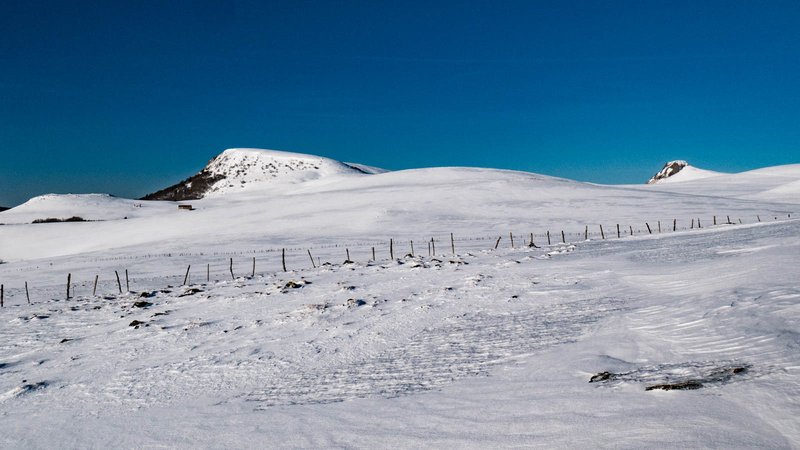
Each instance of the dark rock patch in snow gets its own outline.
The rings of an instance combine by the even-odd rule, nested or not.
[[[693,390],[712,385],[720,385],[728,383],[750,371],[750,366],[731,362],[723,362],[703,361],[640,367],[632,371],[616,373],[608,371],[600,372],[592,376],[588,382],[615,385],[622,383],[641,383],[646,385],[645,391],[658,390]]]
[[[670,177],[676,174],[689,165],[686,161],[678,160],[666,163],[663,168],[650,179],[646,184],[653,184],[659,181]]]

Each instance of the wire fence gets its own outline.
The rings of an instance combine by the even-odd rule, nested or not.
[[[513,231],[501,234],[464,236],[439,234],[426,238],[353,239],[345,243],[314,243],[225,251],[184,251],[111,256],[91,256],[81,255],[83,267],[46,268],[54,272],[47,281],[35,282],[38,273],[29,271],[12,278],[23,280],[12,285],[0,284],[0,303],[4,306],[33,304],[45,300],[66,300],[91,297],[115,297],[143,291],[175,286],[239,280],[283,273],[294,275],[324,266],[341,265],[349,262],[378,263],[409,257],[451,257],[470,253],[500,249],[545,248],[590,240],[616,239],[700,230],[724,226],[792,220],[792,213],[785,213],[780,216],[771,213],[752,217],[748,220],[728,215],[648,221],[641,221],[635,225],[622,223],[585,225],[581,230],[541,230],[534,232]],[[112,264],[101,267],[104,263],[126,261],[124,265]],[[64,282],[53,281],[53,277],[63,277]],[[74,257],[64,261],[75,263]]]

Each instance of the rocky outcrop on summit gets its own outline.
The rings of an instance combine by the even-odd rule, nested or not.
[[[197,199],[252,189],[275,189],[336,175],[369,175],[370,170],[317,156],[271,150],[249,149],[228,149],[213,159],[198,173],[174,185],[143,197],[142,200],[163,200],[180,201]]]
[[[646,184],[653,184],[658,182],[658,181],[666,179],[676,174],[688,166],[688,162],[681,160],[677,160],[666,163],[662,169],[652,177],[650,179]]]

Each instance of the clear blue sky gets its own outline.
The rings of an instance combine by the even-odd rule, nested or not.
[[[194,173],[219,152],[228,147],[262,147],[310,153],[392,169],[448,165],[463,165],[517,169],[604,183],[643,182],[668,159],[686,159],[700,167],[730,172],[800,161],[800,1],[740,1],[439,1],[216,2],[22,1],[3,1],[0,31],[0,204],[13,205],[45,192],[105,192],[135,198]]]

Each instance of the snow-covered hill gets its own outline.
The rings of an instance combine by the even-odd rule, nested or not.
[[[227,149],[212,160],[197,174],[175,185],[145,196],[143,200],[190,200],[248,190],[280,190],[295,184],[332,177],[353,176],[374,173],[380,170],[356,165],[349,165],[323,157],[274,150],[248,149]]]
[[[32,198],[26,202],[5,212],[0,218],[0,223],[11,224],[28,224],[38,220],[51,219],[63,220],[73,217],[77,217],[87,221],[100,221],[144,217],[154,214],[166,213],[173,210],[175,206],[154,202],[146,202],[115,197],[105,194],[47,194]]]
[[[210,185],[205,198],[189,201],[195,211],[179,211],[175,203],[129,200],[99,195],[44,196],[0,214],[0,223],[21,225],[41,218],[78,216],[98,222],[6,227],[0,235],[0,258],[7,260],[60,256],[92,250],[143,246],[166,253],[186,248],[215,247],[222,251],[229,247],[268,248],[302,242],[361,240],[392,237],[405,240],[434,235],[486,236],[511,231],[521,233],[568,230],[580,231],[589,224],[594,232],[600,224],[610,227],[677,220],[687,226],[694,217],[731,214],[750,222],[760,215],[784,216],[795,208],[783,202],[800,203],[800,198],[792,195],[792,182],[800,180],[800,172],[787,167],[766,173],[723,175],[685,182],[635,186],[603,186],[523,172],[470,168],[438,168],[407,170],[367,175],[344,164],[322,158],[254,150],[232,150],[219,155],[207,169],[207,173],[225,175],[226,183]],[[277,174],[270,173],[278,159],[286,163]]]
[[[737,199],[796,204],[800,203],[800,164],[793,164],[764,168],[738,173],[722,173],[705,171],[698,174],[694,172],[692,166],[688,166],[677,174],[651,185],[645,186],[643,190],[676,193],[691,195],[701,195]]]
[[[663,168],[648,181],[648,184],[681,182],[701,179],[721,175],[721,173],[697,168],[688,164],[685,160],[675,160],[665,164]]]
[[[99,194],[41,196],[0,215],[0,282],[4,288],[4,307],[0,308],[0,448],[171,447],[437,447],[460,448],[533,447],[657,447],[792,448],[800,446],[800,357],[800,294],[796,261],[800,246],[800,164],[651,185],[605,186],[522,172],[469,168],[438,168],[383,172],[315,157],[254,150],[225,151],[209,165],[203,198],[191,200],[192,210],[180,210],[176,202],[121,199]],[[89,222],[30,224],[34,219],[81,216]]]

